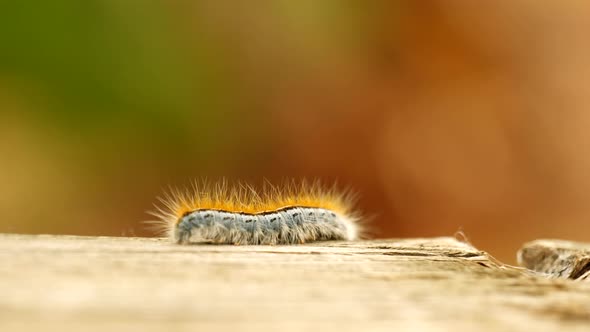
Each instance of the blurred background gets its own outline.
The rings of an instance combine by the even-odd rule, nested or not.
[[[359,208],[372,218],[373,237],[422,237],[452,235],[461,228],[473,244],[507,262],[514,262],[515,252],[523,242],[543,237],[590,241],[590,154],[590,42],[590,4],[583,2],[496,1],[488,3],[466,1],[391,1],[301,0],[237,1],[59,0],[51,1],[4,1],[0,6],[0,232],[130,236],[151,236],[140,221],[150,219],[145,213],[167,186],[182,186],[195,178],[223,176],[260,183],[263,179],[318,178],[353,187],[360,195]]]

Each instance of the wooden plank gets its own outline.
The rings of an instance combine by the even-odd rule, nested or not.
[[[304,330],[343,331],[551,331],[559,330],[587,331],[590,324],[590,283],[539,277],[525,270],[499,264],[479,250],[450,238],[365,241],[359,242],[331,242],[292,246],[235,246],[205,245],[177,246],[162,239],[50,236],[0,235],[0,331],[107,331],[111,330],[164,331],[180,330],[201,331],[209,330],[222,331],[299,331]]]

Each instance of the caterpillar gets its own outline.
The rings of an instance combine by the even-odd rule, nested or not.
[[[354,196],[350,191],[339,192],[335,187],[326,190],[318,181],[311,184],[290,182],[279,187],[266,183],[260,191],[250,185],[242,184],[231,187],[225,180],[217,183],[193,183],[192,187],[184,191],[172,189],[159,199],[160,203],[151,214],[159,219],[155,222],[173,243],[184,244],[206,242],[221,244],[252,245],[300,244],[307,242],[333,240],[356,240],[360,235],[359,214],[351,209]]]

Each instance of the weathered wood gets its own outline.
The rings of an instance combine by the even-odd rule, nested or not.
[[[162,239],[49,236],[0,235],[0,331],[79,331],[109,331],[118,330],[157,331],[189,330],[242,331],[252,330],[293,331],[309,330],[334,331],[546,331],[564,330],[587,331],[590,324],[590,283],[567,280],[539,278],[526,270],[500,265],[479,250],[450,238],[369,241],[357,242],[331,242],[292,246],[232,246],[210,245],[177,246]]]
[[[567,278],[579,280],[586,280],[590,281],[590,244],[558,240],[537,240],[532,242],[526,243],[518,253],[518,261],[520,265],[546,276],[558,278]]]

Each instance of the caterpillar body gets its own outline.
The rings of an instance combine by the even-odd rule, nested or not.
[[[267,245],[282,244],[300,244],[313,241],[340,240],[354,240],[358,238],[360,231],[358,214],[352,211],[351,206],[352,199],[349,192],[340,193],[334,189],[325,190],[317,183],[310,185],[305,183],[293,184],[279,188],[267,184],[260,192],[250,186],[242,185],[230,189],[225,181],[215,185],[208,184],[194,185],[192,190],[182,192],[175,190],[165,196],[161,201],[165,205],[152,214],[159,218],[158,224],[162,226],[167,235],[173,242],[181,244],[208,242],[223,244]]]

